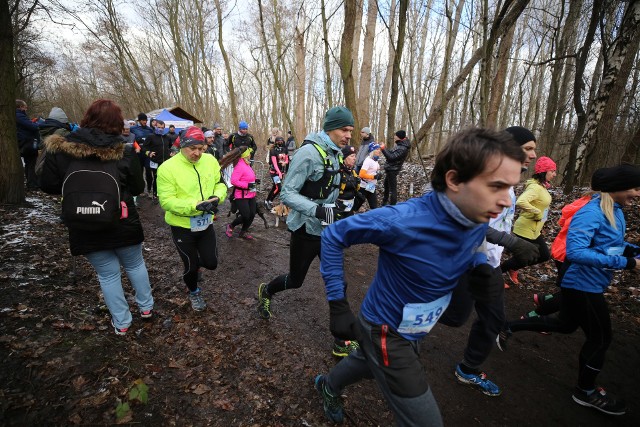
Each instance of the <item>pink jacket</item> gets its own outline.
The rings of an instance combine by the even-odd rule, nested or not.
[[[234,196],[236,199],[247,198],[255,198],[257,192],[253,191],[247,191],[250,183],[255,183],[256,176],[253,170],[244,160],[240,159],[234,168],[231,177],[231,184],[235,187]]]

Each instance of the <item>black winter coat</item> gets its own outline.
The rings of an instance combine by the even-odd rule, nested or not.
[[[385,171],[400,171],[404,162],[408,156],[410,150],[411,144],[408,138],[404,138],[406,139],[396,141],[395,147],[389,150],[385,149],[381,150],[386,159]]]
[[[170,159],[171,155],[172,140],[166,135],[161,135],[153,134],[146,137],[145,141],[142,147],[142,150],[149,159],[159,165],[165,161]],[[153,157],[149,155],[152,153],[156,153]]]
[[[61,194],[63,182],[70,163],[73,158],[83,158],[94,157],[102,161],[118,160],[119,177],[122,199],[128,206],[128,218],[120,220],[114,228],[97,232],[91,232],[69,229],[70,248],[72,255],[81,255],[102,250],[106,250],[129,246],[141,243],[144,239],[143,229],[133,198],[144,190],[144,184],[141,167],[137,157],[131,146],[125,147],[121,135],[110,135],[95,129],[89,129],[83,128],[64,137],[57,135],[48,136],[43,143],[46,151],[42,172],[40,188],[45,192],[51,194]]]

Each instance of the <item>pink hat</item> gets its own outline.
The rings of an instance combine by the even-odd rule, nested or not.
[[[556,164],[551,158],[543,156],[543,157],[538,158],[536,161],[534,170],[535,174],[556,170]]]

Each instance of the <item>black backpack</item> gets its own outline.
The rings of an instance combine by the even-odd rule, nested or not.
[[[62,188],[62,219],[67,227],[87,231],[100,231],[114,227],[120,219],[127,216],[126,203],[122,207],[117,161],[102,162],[96,159],[75,159],[70,164],[65,176]]]

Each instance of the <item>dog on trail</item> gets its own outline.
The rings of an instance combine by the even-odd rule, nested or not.
[[[276,218],[275,223],[275,227],[279,227],[280,218],[286,218],[288,214],[290,209],[285,205],[281,202],[280,204],[273,207],[271,211],[271,213],[275,215]]]

